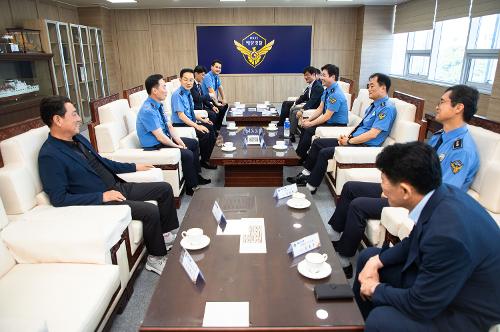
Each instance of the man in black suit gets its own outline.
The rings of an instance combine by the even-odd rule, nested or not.
[[[217,117],[219,113],[219,109],[212,102],[212,98],[207,94],[203,94],[202,86],[202,82],[207,72],[207,70],[204,66],[198,65],[194,68],[194,75],[195,81],[193,86],[190,91],[193,98],[195,110],[206,110],[209,118],[212,123],[217,124]],[[215,128],[217,132],[221,128]]]
[[[302,109],[309,109],[318,108],[322,94],[324,89],[318,77],[319,70],[312,66],[308,66],[303,70],[304,79],[308,85],[301,96],[294,102],[292,101],[284,101],[281,110],[280,118],[278,125],[282,126],[286,118],[289,118],[291,126],[290,129],[290,138],[292,142],[295,142],[295,138],[294,134],[298,134],[297,130],[298,126],[298,120],[296,116],[297,112]]]

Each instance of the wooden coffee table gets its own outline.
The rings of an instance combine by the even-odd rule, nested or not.
[[[214,164],[224,166],[225,178],[225,187],[245,186],[252,187],[265,187],[270,186],[274,187],[283,185],[283,166],[299,166],[299,158],[289,141],[283,138],[283,128],[279,127],[275,132],[264,129],[264,139],[267,146],[262,148],[258,145],[248,145],[246,149],[244,148],[245,128],[252,128],[257,131],[259,127],[240,127],[235,131],[231,131],[224,127],[222,127],[216,145],[220,145],[224,142],[232,142],[236,148],[236,151],[229,153],[222,151],[220,146],[215,146],[210,158],[210,162]],[[288,149],[284,151],[272,149],[277,140],[285,140],[288,145]]]
[[[205,330],[202,326],[206,302],[227,302],[248,301],[250,328],[230,328],[226,330],[293,331],[363,331],[364,321],[354,300],[315,301],[313,290],[315,285],[325,283],[348,284],[311,195],[304,188],[300,189],[313,204],[304,210],[295,210],[285,205],[286,199],[277,202],[272,196],[273,188],[203,188],[196,191],[178,233],[193,227],[201,227],[210,239],[208,247],[190,252],[206,279],[204,287],[194,286],[179,262],[181,250],[179,235],[169,253],[165,269],[161,276],[140,330],[145,331],[196,331]],[[264,217],[267,250],[266,254],[239,254],[239,236],[216,236],[216,223],[210,211],[216,199],[229,219],[248,217]],[[296,264],[303,258],[292,260],[286,253],[289,243],[316,232],[319,234],[322,245],[319,252],[328,254],[327,262],[333,267],[332,275],[320,280],[309,279],[298,273]],[[328,315],[325,319],[318,318],[321,309]]]
[[[262,112],[252,111],[247,110],[250,108],[256,108],[256,105],[246,105],[245,109],[242,115],[234,115],[231,110],[234,106],[229,107],[229,111],[227,113],[226,117],[226,121],[232,122],[236,122],[236,126],[266,126],[272,121],[279,121],[279,113],[274,113],[274,115],[267,115],[263,116]],[[271,105],[268,110],[274,106]]]

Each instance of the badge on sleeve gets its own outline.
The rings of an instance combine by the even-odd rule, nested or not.
[[[455,160],[450,163],[450,165],[452,169],[453,174],[457,174],[462,168],[463,167],[463,163],[459,160]]]
[[[460,138],[456,140],[455,140],[453,144],[453,149],[458,149],[463,147],[463,140],[464,139]]]
[[[386,114],[381,112],[378,116],[379,120],[383,120],[386,116]]]
[[[330,103],[333,104],[337,101],[335,98],[330,97],[329,100]]]

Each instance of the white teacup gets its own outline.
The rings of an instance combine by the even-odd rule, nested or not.
[[[268,127],[271,129],[276,129],[277,128],[277,124],[272,122],[270,123],[269,123]]]
[[[306,197],[304,193],[298,192],[296,192],[292,194],[292,197],[295,199],[305,199],[305,197]]]
[[[181,233],[182,237],[187,239],[187,240],[191,245],[195,245],[199,244],[202,240],[203,236],[203,229],[199,228],[192,228],[190,229]]]
[[[264,101],[264,103],[266,106],[270,105],[270,102],[268,101]]]
[[[307,267],[311,273],[317,273],[320,271],[323,264],[327,259],[328,258],[327,254],[313,253],[309,253],[305,256],[305,260],[307,264]]]
[[[285,146],[285,141],[276,141],[276,145],[282,147],[280,146]]]
[[[222,145],[226,148],[229,149],[233,148],[234,145],[233,142],[226,142]]]
[[[231,128],[236,128],[236,123],[234,122],[228,122],[227,125],[227,127],[233,129]]]
[[[236,101],[234,103],[235,106],[239,106],[240,104],[240,102]]]

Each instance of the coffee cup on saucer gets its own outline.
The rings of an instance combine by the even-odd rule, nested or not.
[[[235,129],[236,127],[236,123],[234,122],[228,122],[227,124],[227,128],[230,129]]]
[[[225,142],[223,145],[224,148],[228,149],[232,149],[234,145],[234,143],[232,142]]]
[[[292,194],[292,197],[295,199],[305,199],[305,197],[306,197],[304,193],[298,192],[296,192]]]
[[[194,246],[200,244],[203,238],[203,229],[199,228],[192,228],[190,229],[181,233],[181,234],[184,240],[185,237],[189,243],[190,244]]]
[[[272,130],[275,130],[277,128],[277,124],[272,122],[268,124],[268,128]]]
[[[234,106],[239,106],[240,104],[240,102],[236,101],[234,102]]]
[[[264,101],[264,104],[267,106],[271,105],[270,104],[270,102],[268,101]]]
[[[279,140],[281,141],[276,141],[276,145],[279,147],[285,147],[286,145],[285,146],[285,141]]]
[[[306,260],[308,270],[312,273],[319,273],[323,265],[326,261],[328,257],[326,253],[325,254],[315,253],[308,253],[305,257],[305,262]]]

